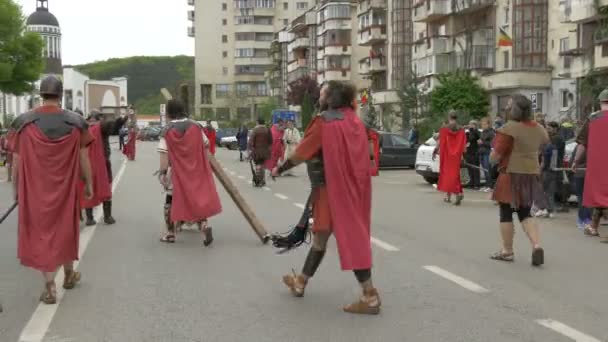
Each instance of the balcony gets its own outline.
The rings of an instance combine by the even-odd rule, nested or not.
[[[195,37],[195,27],[188,27],[187,30],[188,37]]]
[[[551,72],[547,71],[512,70],[510,71],[498,72],[489,74],[481,77],[482,85],[489,91],[506,89],[535,88],[550,88],[551,84]]]
[[[288,73],[287,78],[287,83],[291,83],[305,77],[310,75],[310,73],[309,69],[305,66],[300,66],[302,67],[299,67],[293,71]]]
[[[465,54],[461,53],[456,54],[456,65],[459,69],[476,70],[493,70],[495,66],[495,50],[494,46],[474,46],[470,46],[471,50],[465,57]]]
[[[372,26],[364,29],[359,32],[358,43],[359,45],[366,46],[377,44],[383,42],[387,39],[386,25],[378,25],[376,26]]]
[[[288,50],[291,51],[295,51],[304,49],[308,49],[310,46],[310,39],[307,37],[301,37],[297,38],[292,42],[288,45]]]
[[[570,18],[571,22],[576,23],[585,23],[597,20],[599,17],[596,7],[596,1],[598,6],[601,7],[608,6],[608,0],[570,0],[572,1]]]
[[[608,57],[603,57],[605,56],[604,52],[608,51],[608,46],[606,46],[607,42],[606,44],[600,45],[596,45],[595,48],[594,69],[597,70],[604,70],[608,69]]]
[[[455,0],[453,9],[454,13],[461,14],[467,14],[483,9],[490,7],[495,6],[495,0]],[[554,1],[556,0],[551,0]]]
[[[436,75],[452,71],[452,64],[450,58],[451,56],[447,54],[442,55],[433,55],[422,58],[414,61],[415,70],[417,75],[422,77]]]
[[[594,42],[596,45],[599,44],[604,44],[608,43],[608,28],[599,28],[595,31],[594,36]]]
[[[321,59],[325,57],[325,56],[346,55],[351,55],[352,51],[350,46],[328,46],[323,49],[317,51],[317,59]]]
[[[234,65],[272,65],[272,59],[269,57],[236,57],[234,60]]]
[[[359,62],[359,74],[364,75],[368,75],[374,73],[383,72],[387,70],[386,63],[386,57],[366,57]]]
[[[187,4],[190,6],[195,6],[195,0],[187,0]]]
[[[340,70],[342,71],[334,70],[329,70],[319,73],[317,76],[317,80],[319,84],[321,84],[328,81],[350,81],[350,70]]]
[[[187,17],[189,21],[195,21],[195,11],[193,10],[189,10],[187,13]]]
[[[303,58],[299,58],[293,62],[289,64],[288,63],[287,69],[288,73],[294,72],[296,70],[300,68],[304,68],[307,67],[307,60]]]
[[[360,15],[364,14],[373,9],[380,10],[386,10],[387,8],[387,1],[385,0],[361,0],[359,3],[357,10],[357,14]]]
[[[436,20],[441,18],[451,13],[451,0],[427,0],[422,2],[420,6],[414,8],[413,19],[414,22],[428,22]]]

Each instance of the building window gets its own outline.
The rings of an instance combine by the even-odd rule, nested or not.
[[[308,3],[306,2],[297,2],[296,4],[296,8],[299,10],[306,10],[308,7]]]
[[[256,25],[273,25],[273,17],[267,17],[255,16],[254,19],[253,23]]]
[[[240,58],[249,57],[253,57],[255,52],[255,49],[251,48],[246,48],[242,49],[236,49],[235,52],[235,57]]]
[[[237,83],[236,86],[236,92],[237,96],[249,96],[250,92],[250,84],[246,83]]]
[[[263,83],[256,83],[253,90],[254,90],[253,94],[251,95],[258,96],[268,96],[268,91],[266,83],[262,82]]]
[[[212,85],[210,84],[202,84],[200,85],[201,93],[201,104],[212,104]]]
[[[510,66],[509,65],[510,56],[509,51],[504,51],[503,53],[504,65],[504,69],[509,69]]]
[[[224,75],[228,75],[228,67],[223,67],[222,70],[222,74]]]
[[[548,0],[514,0],[513,36],[514,40],[513,49],[514,67],[519,69],[524,68],[544,68],[547,64],[547,34]]]
[[[288,2],[284,2],[283,4],[283,8],[284,10],[288,10],[289,6],[288,7]]]
[[[226,43],[228,42],[228,38],[227,35],[222,35],[222,43]]]
[[[242,121],[249,121],[251,118],[251,108],[249,107],[238,107],[237,110],[237,119],[238,119]]]
[[[284,26],[288,26],[289,24],[289,20],[287,19],[283,19],[283,24]]]
[[[223,98],[228,97],[228,96],[230,92],[230,85],[228,84],[216,84],[216,98]]]
[[[235,24],[238,25],[242,25],[253,24],[254,22],[254,17],[252,16],[236,16],[235,19]]]
[[[566,69],[570,69],[571,66],[572,58],[571,56],[564,56],[563,63],[563,68]]]
[[[602,57],[608,57],[608,44],[603,44],[602,47]]]
[[[568,100],[569,95],[569,91],[567,90],[562,90],[561,92],[561,96],[562,108],[568,108],[569,106],[569,98]]]
[[[563,52],[569,50],[569,38],[563,38],[561,39],[560,40],[560,50],[558,51]]]
[[[509,6],[505,6],[504,11],[505,16],[504,19],[504,24],[507,25],[509,24],[510,18],[509,14],[510,10]]]
[[[258,41],[272,41],[274,38],[274,34],[272,33],[255,33],[255,40]],[[347,32],[349,32],[348,30]]]
[[[228,52],[227,51],[223,51],[222,53],[222,57],[225,58],[229,57],[228,56]]]
[[[227,25],[227,19],[222,19],[222,25],[225,26]]]
[[[256,38],[256,34],[253,32],[237,32],[239,33],[235,33],[235,39],[238,41],[254,41]]]
[[[268,68],[267,66],[263,65],[239,65],[235,66],[235,73],[238,75],[242,75],[246,74],[253,75],[263,75],[264,73]]]
[[[227,3],[222,3],[222,10],[225,11],[227,10]]]

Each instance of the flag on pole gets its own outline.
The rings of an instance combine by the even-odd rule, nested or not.
[[[513,42],[511,37],[508,35],[504,29],[501,28],[499,29],[498,46],[504,47],[513,46]]]
[[[368,100],[368,90],[366,89],[364,89],[361,95],[361,99],[360,101],[362,105],[363,105],[367,104]]]

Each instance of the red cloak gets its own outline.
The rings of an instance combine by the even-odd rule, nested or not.
[[[130,128],[128,135],[128,142],[124,145],[123,150],[123,154],[131,161],[135,159],[136,143],[136,135],[135,130],[131,129]]]
[[[585,177],[585,185],[583,199],[583,206],[590,208],[608,208],[608,154],[605,149],[608,144],[608,111],[604,111],[599,117],[590,119],[589,124],[587,147],[587,166]]]
[[[282,139],[284,131],[279,129],[277,125],[273,125],[271,129],[272,139],[272,144],[271,157],[266,163],[266,168],[271,170],[278,165],[279,161],[283,158],[284,154],[284,147]]]
[[[79,189],[78,182],[80,173],[79,154],[82,134],[76,129],[61,138],[52,140],[47,137],[33,124],[28,124],[19,134],[17,152],[19,156],[18,198],[19,208],[18,257],[23,265],[45,272],[55,272],[59,265],[78,259],[79,231]]]
[[[379,162],[380,164],[379,155],[379,142],[380,136],[378,132],[372,129],[368,129],[367,131],[368,139],[372,144],[373,145],[374,157],[374,162],[372,165],[371,172],[372,176],[378,176],[379,174]]]
[[[93,198],[88,200],[82,196],[82,201],[81,203],[83,208],[93,208],[105,201],[110,200],[112,196],[111,183],[108,175],[101,131],[101,125],[98,123],[94,123],[89,126],[89,132],[94,139],[94,141],[89,145],[88,150],[92,173],[93,194]]]
[[[445,127],[440,129],[439,133],[440,137],[439,147],[440,157],[440,169],[438,187],[438,191],[455,194],[459,194],[463,192],[462,186],[460,178],[460,173],[462,156],[465,150],[466,142],[466,136],[464,130],[461,129],[454,131],[447,127]]]
[[[209,140],[209,152],[213,155],[215,155],[216,151],[216,131],[213,129],[209,129],[205,127],[203,130],[206,136]]]
[[[171,210],[171,221],[199,222],[220,213],[222,208],[213,177],[212,170],[207,158],[200,126],[193,124],[182,134],[176,129],[171,127],[165,134],[171,168],[171,178],[173,186],[173,198]]]
[[[364,125],[351,108],[344,108],[340,110],[344,115],[344,119],[324,122],[322,129],[322,147],[332,227],[337,243],[342,270],[369,269],[372,265],[371,245],[370,236],[371,214],[371,175],[369,155],[369,146],[366,129]]]

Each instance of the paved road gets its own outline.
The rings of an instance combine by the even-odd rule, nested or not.
[[[606,248],[594,239],[583,237],[572,225],[568,216],[542,223],[542,237],[547,253],[547,265],[539,270],[529,266],[529,246],[520,229],[516,238],[516,261],[513,265],[491,262],[487,256],[499,247],[496,208],[479,193],[468,194],[463,206],[458,208],[445,205],[438,194],[411,171],[386,171],[374,180],[373,244],[375,285],[381,290],[384,305],[382,315],[375,317],[350,316],[341,312],[341,307],[355,298],[360,292],[352,274],[340,271],[334,243],[315,278],[311,280],[305,299],[292,298],[279,280],[284,273],[301,268],[306,248],[278,257],[270,247],[261,245],[224,191],[220,193],[225,212],[211,220],[217,240],[211,248],[203,248],[198,233],[188,231],[180,235],[175,245],[164,245],[158,242],[162,225],[162,193],[152,173],[157,168],[157,157],[152,143],[140,143],[137,161],[128,163],[115,192],[117,226],[101,226],[83,232],[83,239],[91,238],[79,266],[85,277],[78,289],[67,294],[58,307],[36,309],[40,289],[39,276],[32,271],[19,267],[15,257],[15,219],[2,226],[5,232],[0,251],[0,295],[6,307],[0,318],[0,341],[16,341],[20,336],[43,341],[446,341],[608,341],[608,306],[601,300],[608,297],[608,275],[595,260],[606,254]],[[220,149],[218,157],[253,208],[270,231],[285,231],[295,222],[307,197],[307,185],[303,169],[296,170],[296,176],[280,178],[265,189],[254,189],[248,183],[250,176],[247,164],[237,162],[238,153]],[[10,193],[4,183],[0,188],[0,206],[5,207]]]

